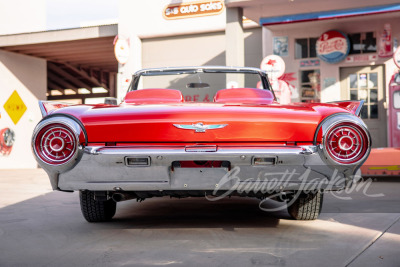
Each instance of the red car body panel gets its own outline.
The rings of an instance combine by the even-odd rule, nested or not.
[[[219,142],[312,142],[318,124],[326,117],[335,113],[350,113],[350,111],[344,108],[339,104],[308,104],[286,105],[273,104],[269,105],[250,105],[207,103],[183,103],[181,104],[137,105],[108,106],[104,105],[87,106],[75,106],[58,109],[53,114],[60,113],[69,114],[79,119],[85,127],[90,142],[135,142],[192,142],[197,143],[210,142],[214,143]],[[200,122],[208,124],[219,123],[229,125],[217,131],[210,130],[204,133],[197,133],[193,131],[175,128],[173,124],[193,124]]]

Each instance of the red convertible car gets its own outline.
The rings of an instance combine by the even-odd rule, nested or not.
[[[44,101],[40,102],[43,118],[35,128],[32,139],[33,152],[39,164],[48,173],[53,190],[79,191],[81,208],[84,218],[90,222],[108,221],[115,215],[117,202],[130,199],[142,200],[147,198],[167,196],[178,197],[206,197],[213,200],[226,196],[256,197],[262,199],[271,198],[287,202],[288,213],[295,219],[302,220],[316,219],[321,211],[324,190],[343,190],[352,184],[355,173],[370,154],[371,138],[366,126],[359,116],[363,101],[345,101],[330,103],[302,103],[281,105],[277,102],[265,72],[257,68],[213,67],[195,67],[147,69],[136,72],[122,104],[70,105]]]

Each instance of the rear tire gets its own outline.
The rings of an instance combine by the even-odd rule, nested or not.
[[[296,220],[313,220],[317,219],[320,213],[322,208],[323,198],[323,193],[319,191],[318,192],[305,194],[305,193],[296,194],[296,199],[288,202],[289,205],[287,209],[292,218]]]
[[[116,210],[116,202],[111,199],[104,201],[99,201],[95,199],[95,195],[93,191],[80,191],[80,204],[82,213],[85,219],[89,222],[102,222],[111,220],[115,214]]]

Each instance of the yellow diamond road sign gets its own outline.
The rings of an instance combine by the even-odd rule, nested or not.
[[[17,92],[18,91],[14,91],[4,105],[4,108],[14,123],[15,124],[17,124],[20,119],[23,115],[27,109],[27,107],[26,106]]]

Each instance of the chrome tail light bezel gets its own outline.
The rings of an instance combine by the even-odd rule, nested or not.
[[[326,134],[323,139],[323,145],[330,157],[336,162],[340,164],[356,164],[363,160],[367,152],[370,142],[367,132],[358,125],[348,122],[342,122],[333,125],[327,130]]]
[[[39,165],[47,171],[52,172],[61,173],[73,168],[83,153],[83,147],[80,145],[86,143],[86,136],[81,126],[74,120],[70,118],[62,116],[58,116],[45,119],[40,122],[39,123],[34,130],[32,137],[32,149]],[[65,155],[61,155],[63,151]]]
[[[336,114],[325,119],[317,129],[316,136],[322,131],[322,141],[318,147],[318,151],[321,157],[326,163],[334,168],[343,168],[355,170],[365,162],[369,155],[371,148],[371,136],[365,123],[357,116],[345,113],[343,114]],[[347,158],[339,156],[332,151],[332,146],[330,142],[332,141],[332,134],[334,134],[336,130],[340,131],[341,127],[347,129],[352,132],[347,135],[357,135],[355,140],[348,143],[353,146],[358,146],[354,154]],[[342,149],[342,151],[346,151],[347,147]],[[344,135],[346,139],[347,138],[345,133]],[[339,137],[338,139],[335,141],[339,141]],[[314,141],[316,142],[316,137]],[[354,143],[359,142],[361,143]]]

